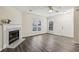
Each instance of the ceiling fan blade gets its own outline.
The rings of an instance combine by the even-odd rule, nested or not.
[[[52,6],[48,6],[50,10],[53,10]]]
[[[60,12],[59,11],[54,9],[52,6],[48,6],[49,9],[56,12]]]

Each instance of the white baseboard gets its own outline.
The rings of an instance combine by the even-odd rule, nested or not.
[[[46,33],[37,33],[39,34],[34,34],[22,36],[23,37],[27,37],[39,35],[44,34]]]
[[[50,33],[47,34],[49,34],[59,36],[64,37],[73,38],[75,37],[71,37],[62,35]]]

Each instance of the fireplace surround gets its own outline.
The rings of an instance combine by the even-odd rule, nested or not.
[[[8,24],[10,25],[3,25],[3,49],[8,48],[15,48],[17,46],[23,41],[22,38],[21,25],[14,25]]]

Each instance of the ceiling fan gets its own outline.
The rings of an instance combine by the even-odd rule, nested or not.
[[[49,12],[54,12],[52,11],[58,12],[59,12],[59,11],[55,9],[51,6],[48,6],[49,10]]]

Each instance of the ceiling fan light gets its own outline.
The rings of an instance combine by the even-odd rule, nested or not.
[[[54,11],[52,10],[47,11],[50,12],[50,13]]]

